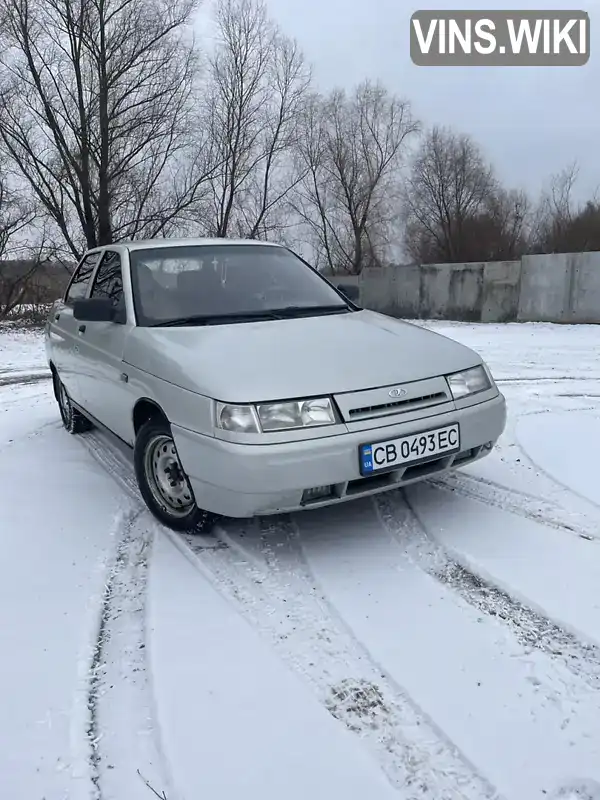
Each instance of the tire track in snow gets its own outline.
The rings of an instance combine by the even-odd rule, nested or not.
[[[596,374],[587,376],[575,375],[542,376],[520,377],[508,377],[496,378],[495,381],[498,385],[512,385],[514,386],[536,384],[551,384],[569,382],[575,383],[582,382],[591,382],[600,383],[600,377]]]
[[[45,372],[39,374],[17,375],[10,375],[6,373],[0,373],[0,389],[9,386],[18,386],[29,385],[37,383],[50,381],[52,377],[50,373]]]
[[[386,675],[345,625],[316,585],[297,542],[297,532],[293,522],[276,520],[242,522],[226,521],[215,537],[181,536],[167,532],[190,550],[199,570],[238,610],[269,643],[282,660],[303,678],[326,709],[361,740],[391,782],[407,800],[423,800],[434,797],[444,800],[486,800],[496,797],[493,788],[473,770],[456,749],[422,714],[407,695]],[[134,475],[125,457],[97,434],[91,433],[83,436],[96,457],[132,498],[140,499]]]
[[[549,472],[544,466],[539,464],[529,453],[520,441],[515,432],[515,444],[524,458],[528,461],[547,479],[561,490],[576,498],[580,501],[591,506],[595,509],[600,510],[600,503],[592,499],[587,495],[581,493],[561,481]],[[589,410],[598,411],[597,407],[590,409],[578,409],[581,410]]]
[[[584,515],[566,511],[562,506],[547,499],[503,485],[487,479],[465,473],[454,472],[435,479],[431,479],[426,482],[434,488],[454,493],[465,497],[542,524],[557,530],[562,530],[588,540],[600,540],[600,521],[594,522],[587,519]]]
[[[310,685],[317,698],[336,718],[358,737],[404,797],[481,798],[494,796],[494,790],[402,688],[380,668],[315,581],[305,559],[295,522],[268,518],[258,523],[225,522],[216,546],[209,548],[196,537],[188,537],[187,547],[194,550],[198,569],[270,643],[276,653]],[[512,676],[522,682],[525,696],[538,697],[538,711],[548,715],[545,704],[558,709],[566,732],[551,734],[548,753],[563,745],[572,719],[587,718],[597,704],[598,660],[580,642],[492,586],[486,585],[435,547],[406,505],[403,519],[394,518],[401,528],[399,542],[416,571],[426,573],[485,616],[488,634],[496,627],[513,639],[507,652],[499,652],[503,659],[515,658],[523,664]],[[120,477],[129,491],[137,492],[130,464],[125,466]],[[380,530],[384,537],[394,535],[386,524]],[[382,495],[373,502],[384,503],[391,495]],[[537,650],[541,656],[532,660],[531,653]],[[494,729],[493,715],[487,727]],[[174,537],[185,547],[181,537]]]
[[[509,797],[541,797],[573,774],[598,776],[598,718],[600,707],[597,663],[592,663],[581,677],[582,662],[570,666],[561,655],[551,655],[519,640],[514,630],[493,614],[485,613],[439,577],[446,558],[442,551],[433,552],[406,505],[403,519],[395,518],[400,531],[393,531],[376,515],[377,505],[390,495],[356,503],[356,513],[346,518],[338,505],[322,511],[297,515],[301,531],[301,545],[310,566],[331,602],[371,653],[384,666],[482,775]]]
[[[423,714],[401,688],[384,672],[354,635],[317,585],[300,548],[295,523],[287,518],[266,518],[242,525],[227,521],[219,536],[227,548],[200,551],[197,556],[203,567],[211,571],[219,588],[236,601],[240,611],[269,642],[282,659],[308,683],[318,699],[336,719],[357,736],[380,765],[392,785],[412,800],[434,797],[444,800],[457,797],[479,799],[496,797],[495,791],[462,757],[458,751]]]
[[[454,557],[428,534],[411,505],[404,492],[375,496],[374,501],[383,524],[392,536],[406,549],[406,553],[417,566],[450,588],[470,605],[509,628],[524,648],[538,650],[549,656],[560,668],[568,671],[572,677],[574,694],[584,696],[589,694],[589,689],[600,692],[600,647],[581,641],[573,634],[538,612],[512,597],[507,592],[484,579]],[[588,687],[581,686],[582,682]]]
[[[595,396],[580,392],[566,393],[562,391],[549,394],[546,388],[543,397],[543,406],[533,409],[531,402],[524,408],[516,407],[515,417],[510,416],[506,431],[500,441],[497,450],[508,464],[508,468],[515,475],[520,472],[526,480],[531,480],[532,472],[536,472],[536,482],[545,484],[541,495],[539,485],[534,488],[535,494],[460,470],[426,481],[432,487],[455,493],[555,529],[592,541],[600,540],[600,505],[574,492],[571,488],[560,483],[534,462],[519,442],[516,431],[519,419],[543,414],[597,411],[598,405],[585,405],[556,403],[557,398],[586,399]],[[522,457],[515,464],[514,450]],[[600,377],[595,379],[600,387]],[[577,379],[573,378],[573,383],[577,386]],[[570,380],[566,376],[561,380]]]
[[[116,556],[113,563],[108,571],[104,592],[101,603],[98,629],[95,639],[89,671],[89,680],[87,694],[87,706],[89,714],[89,720],[86,734],[90,748],[91,779],[94,786],[97,800],[103,796],[101,785],[101,774],[104,760],[100,747],[100,743],[103,736],[99,719],[99,707],[103,692],[103,684],[105,680],[106,665],[105,650],[109,635],[108,630],[112,614],[111,609],[113,597],[119,567],[124,555],[124,551],[129,539],[129,531],[132,523],[135,518],[135,514],[132,510],[126,517],[119,533]]]
[[[86,733],[90,747],[90,765],[96,794],[94,800],[120,800],[123,796],[135,800],[145,800],[149,794],[148,783],[160,792],[165,791],[170,798],[174,798],[158,732],[153,725],[153,699],[146,650],[146,589],[153,528],[141,499],[132,489],[119,455],[109,449],[94,432],[80,437],[88,451],[100,466],[112,476],[133,502],[118,532],[113,560],[108,569],[97,634],[89,673],[88,696],[89,726]]]

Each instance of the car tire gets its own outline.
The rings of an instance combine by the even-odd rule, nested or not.
[[[134,467],[139,488],[146,505],[154,516],[164,525],[174,531],[197,534],[211,533],[218,516],[197,506],[191,486],[179,460],[170,426],[165,420],[151,419],[142,426],[137,434],[134,447]]]
[[[79,434],[90,430],[93,426],[91,422],[73,406],[72,402],[64,385],[56,373],[53,374],[54,393],[58,404],[62,422],[65,429],[72,434]]]

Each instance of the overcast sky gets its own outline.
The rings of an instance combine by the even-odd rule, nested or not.
[[[317,85],[323,89],[338,86],[350,87],[366,77],[383,80],[389,88],[411,100],[416,114],[427,124],[450,125],[474,136],[483,147],[504,181],[512,186],[525,188],[536,195],[550,173],[557,172],[576,159],[580,166],[578,196],[589,196],[600,184],[600,0],[581,0],[577,3],[547,0],[543,2],[495,0],[488,4],[466,0],[456,3],[430,1],[417,4],[403,0],[266,0],[272,16],[288,35],[295,37],[314,66]],[[515,9],[535,9],[570,8],[588,10],[591,23],[591,56],[587,66],[568,68],[480,68],[435,68],[413,66],[409,52],[409,21],[413,12],[420,9]]]

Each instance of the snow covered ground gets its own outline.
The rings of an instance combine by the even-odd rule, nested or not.
[[[600,330],[593,326],[425,324],[478,350],[489,363],[508,399],[508,429],[493,455],[457,473],[374,499],[289,517],[223,525],[215,539],[178,537],[156,525],[142,506],[127,456],[96,432],[73,438],[61,429],[48,378],[41,337],[33,333],[0,332],[0,525],[2,568],[0,594],[0,797],[24,800],[198,800],[276,800],[351,800],[600,799],[600,485],[596,460],[600,447]]]

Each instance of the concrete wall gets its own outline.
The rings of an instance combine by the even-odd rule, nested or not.
[[[560,254],[549,256],[529,255],[522,259],[521,278],[521,286],[518,310],[518,321],[535,321],[539,320],[555,322],[572,323],[600,322],[600,252]]]
[[[366,307],[372,308],[397,317],[411,318],[419,316],[420,304],[420,283],[419,266],[408,266],[395,268],[366,270],[360,275],[360,303]]]
[[[485,264],[483,278],[483,297],[481,322],[505,322],[514,321],[517,317],[518,313],[521,271],[521,261],[505,261],[503,262],[490,262]]]
[[[410,265],[363,271],[358,281],[362,306],[398,317],[493,322],[524,321],[545,321],[571,323],[600,323],[600,252],[588,253],[526,256],[520,261],[460,264]],[[350,279],[339,276],[334,282],[356,282],[355,276]]]
[[[431,319],[441,319],[448,318],[469,321],[480,320],[483,300],[483,281],[484,265],[479,263],[468,264],[444,265],[425,265],[420,268],[420,316]]]

